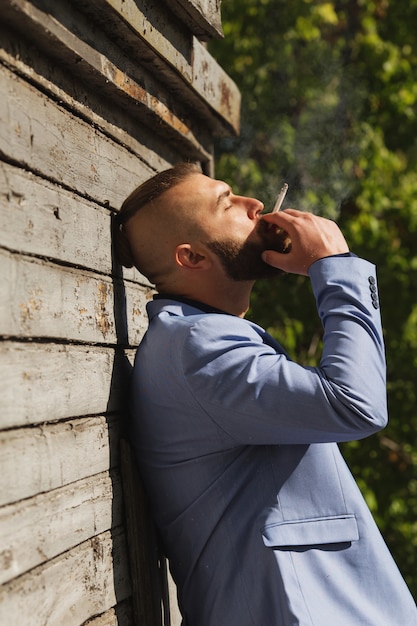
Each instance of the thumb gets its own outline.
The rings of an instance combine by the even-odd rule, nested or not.
[[[305,259],[301,259],[294,255],[291,251],[287,253],[282,253],[271,250],[266,250],[261,255],[264,262],[287,273],[298,274],[308,276],[308,265],[305,261]]]
[[[266,250],[262,252],[261,259],[267,264],[277,268],[281,269],[284,261],[286,254],[277,252],[273,250]]]
[[[272,264],[271,262],[272,258],[271,251],[263,251],[261,255],[262,260],[266,263],[268,264]]]

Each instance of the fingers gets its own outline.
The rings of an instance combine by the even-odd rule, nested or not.
[[[305,212],[289,209],[280,212],[263,216],[264,220],[283,229],[288,233],[291,240],[291,250],[286,254],[281,254],[271,250],[265,251],[262,257],[265,262],[286,272],[307,275],[309,266],[316,261],[325,257],[348,252],[348,247],[344,237],[336,223],[331,220]]]
[[[308,212],[298,210],[289,208],[279,212],[266,214],[261,217],[270,224],[274,224],[290,232],[291,227],[299,228],[305,226],[304,222],[313,222],[316,220],[322,220],[331,221],[324,218],[320,217]]]

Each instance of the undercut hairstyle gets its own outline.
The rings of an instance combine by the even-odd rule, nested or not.
[[[135,266],[135,262],[128,239],[123,227],[126,222],[134,216],[141,208],[157,198],[164,193],[186,179],[191,175],[201,173],[201,169],[195,164],[187,162],[182,162],[168,169],[158,173],[143,183],[130,194],[123,203],[118,214],[113,218],[112,229],[112,234],[114,250],[117,260],[124,266],[128,268]]]

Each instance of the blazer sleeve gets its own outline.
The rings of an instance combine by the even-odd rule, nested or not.
[[[190,328],[180,354],[183,382],[206,415],[239,444],[298,444],[343,441],[363,438],[383,428],[387,421],[385,359],[375,269],[374,265],[356,257],[345,258],[331,257],[315,262],[309,271],[319,315],[324,329],[324,347],[319,367],[304,367],[290,360],[278,343],[275,347],[267,344],[260,328],[244,320],[225,315],[203,315]]]

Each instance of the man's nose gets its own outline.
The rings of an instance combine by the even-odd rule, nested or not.
[[[264,208],[264,204],[260,201],[254,198],[246,198],[248,217],[251,219],[257,219],[260,215]]]

